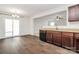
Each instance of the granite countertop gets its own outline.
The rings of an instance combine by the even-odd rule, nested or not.
[[[54,28],[44,28],[39,30],[49,30],[54,31],[65,32],[70,32],[79,33],[79,29],[57,29],[57,30]]]

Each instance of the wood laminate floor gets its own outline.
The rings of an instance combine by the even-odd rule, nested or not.
[[[0,40],[0,54],[3,54],[1,53],[6,54],[76,54],[76,53],[66,49],[53,45],[39,40],[39,38],[34,36],[28,35],[27,36],[19,37],[10,38],[8,39],[4,39]]]

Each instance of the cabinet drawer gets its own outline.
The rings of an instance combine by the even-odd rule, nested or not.
[[[73,33],[69,32],[64,32],[63,31],[62,36],[66,36],[73,37]]]
[[[54,36],[57,37],[61,37],[61,32],[53,32],[53,38]]]

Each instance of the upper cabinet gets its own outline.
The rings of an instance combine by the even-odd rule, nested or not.
[[[71,5],[68,9],[68,21],[70,22],[79,21],[79,4],[76,5],[72,6]]]

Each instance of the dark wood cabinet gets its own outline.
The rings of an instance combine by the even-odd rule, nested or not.
[[[61,46],[61,41],[62,43],[61,38],[61,32],[49,31],[47,31],[46,36],[46,40],[48,43],[52,43],[56,45]]]
[[[79,21],[79,4],[72,6],[68,8],[68,21],[71,22],[75,21]]]
[[[69,49],[73,49],[73,33],[67,32],[62,32],[62,47],[68,48]]]
[[[46,41],[49,43],[53,43],[53,37],[52,39],[53,36],[52,31],[47,31],[46,36]]]
[[[46,31],[44,30],[40,30],[40,35],[39,33],[40,37],[39,36],[40,40],[44,41],[45,43],[46,41]]]
[[[74,51],[75,51],[79,52],[79,33],[75,33],[74,36]]]
[[[66,31],[62,32],[64,31],[60,31],[46,30],[40,30],[40,39],[45,42],[55,44],[55,45],[63,47],[74,51],[79,52],[79,33],[75,32],[77,33],[73,32],[64,32]]]
[[[54,32],[53,30],[53,43],[59,46],[61,46],[62,41],[61,40],[61,32]]]

